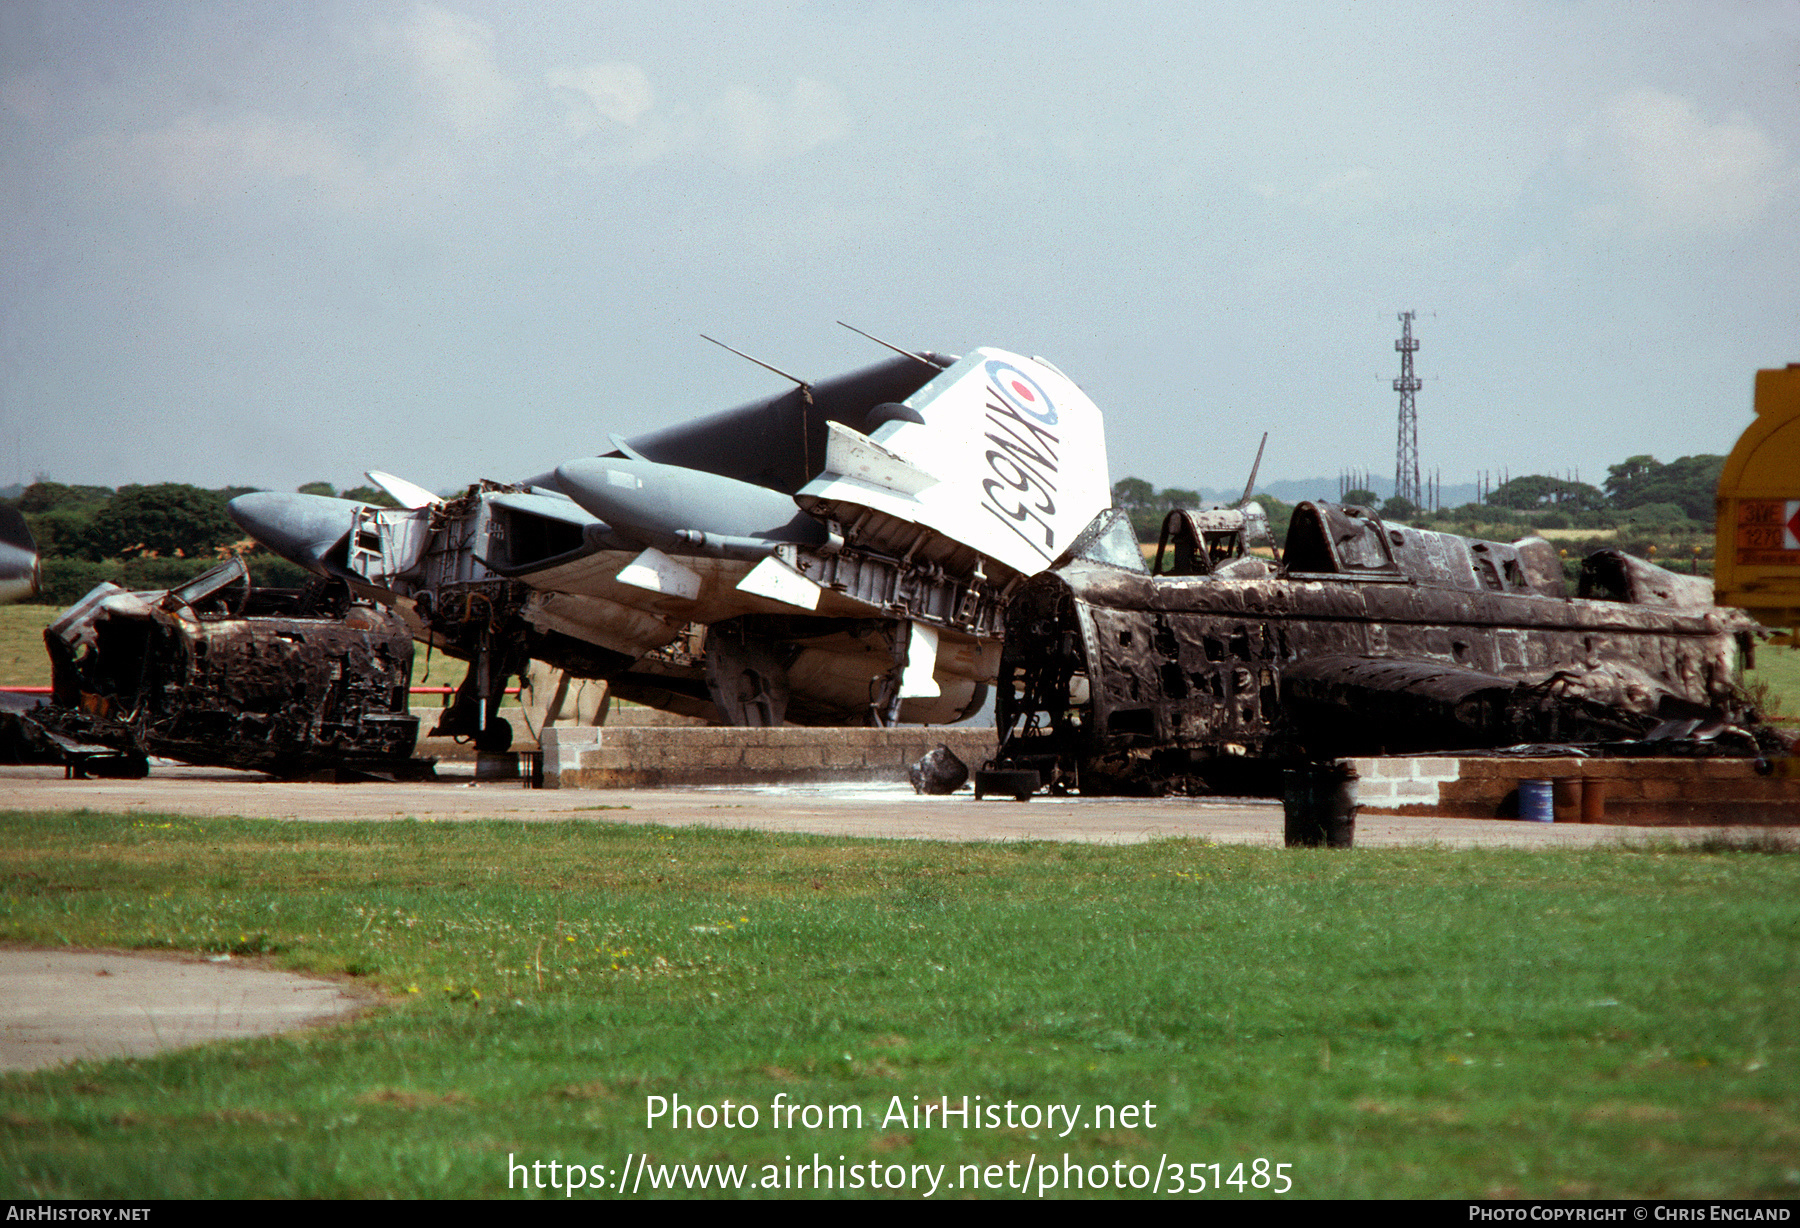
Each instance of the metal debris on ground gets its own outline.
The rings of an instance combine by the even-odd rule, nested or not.
[[[947,745],[941,744],[908,767],[908,778],[916,794],[944,795],[954,793],[969,780],[969,769]]]

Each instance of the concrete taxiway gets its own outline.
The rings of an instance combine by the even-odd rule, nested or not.
[[[287,782],[230,770],[159,765],[143,780],[64,780],[59,768],[0,767],[0,810],[88,809],[112,812],[255,817],[310,821],[458,821],[489,819],[529,822],[574,820],[721,827],[876,838],[976,841],[1040,840],[1120,844],[1175,837],[1271,846],[1282,844],[1283,814],[1279,802],[1257,799],[1039,797],[1025,803],[993,799],[976,802],[968,791],[946,797],[917,796],[903,783],[619,790],[530,790],[516,782],[474,783],[471,775],[447,775],[435,782],[331,784]],[[1505,820],[1364,814],[1357,821],[1356,846],[1370,848],[1412,845],[1537,848],[1602,846],[1650,840],[1695,840],[1726,829],[1535,823]]]

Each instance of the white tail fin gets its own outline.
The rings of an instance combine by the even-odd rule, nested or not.
[[[845,430],[828,451],[827,468],[795,497],[804,509],[849,524],[866,508],[927,528],[1026,575],[1045,568],[1111,499],[1101,412],[1068,378],[1047,363],[992,349],[978,349],[933,379],[905,401],[924,421],[889,420],[867,438]]]

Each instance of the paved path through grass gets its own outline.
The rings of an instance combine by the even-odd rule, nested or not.
[[[355,1011],[361,1003],[337,983],[230,962],[166,956],[93,952],[0,950],[0,1070],[33,1070],[80,1058],[106,1059],[147,1054],[218,1039],[260,1036],[334,1020]]]

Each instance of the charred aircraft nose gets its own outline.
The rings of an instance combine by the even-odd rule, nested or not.
[[[798,511],[792,497],[755,485],[703,471],[642,460],[600,457],[571,460],[556,469],[556,482],[575,503],[607,523],[617,534],[660,549],[684,552],[697,537],[816,544],[826,539],[825,529],[818,521]]]
[[[240,496],[228,502],[227,511],[231,518],[258,542],[279,555],[316,573],[329,574],[322,559],[352,531],[356,503],[331,497],[296,493],[258,492]]]
[[[25,600],[39,592],[41,580],[40,562],[36,544],[21,513],[11,507],[0,507],[0,603]]]

